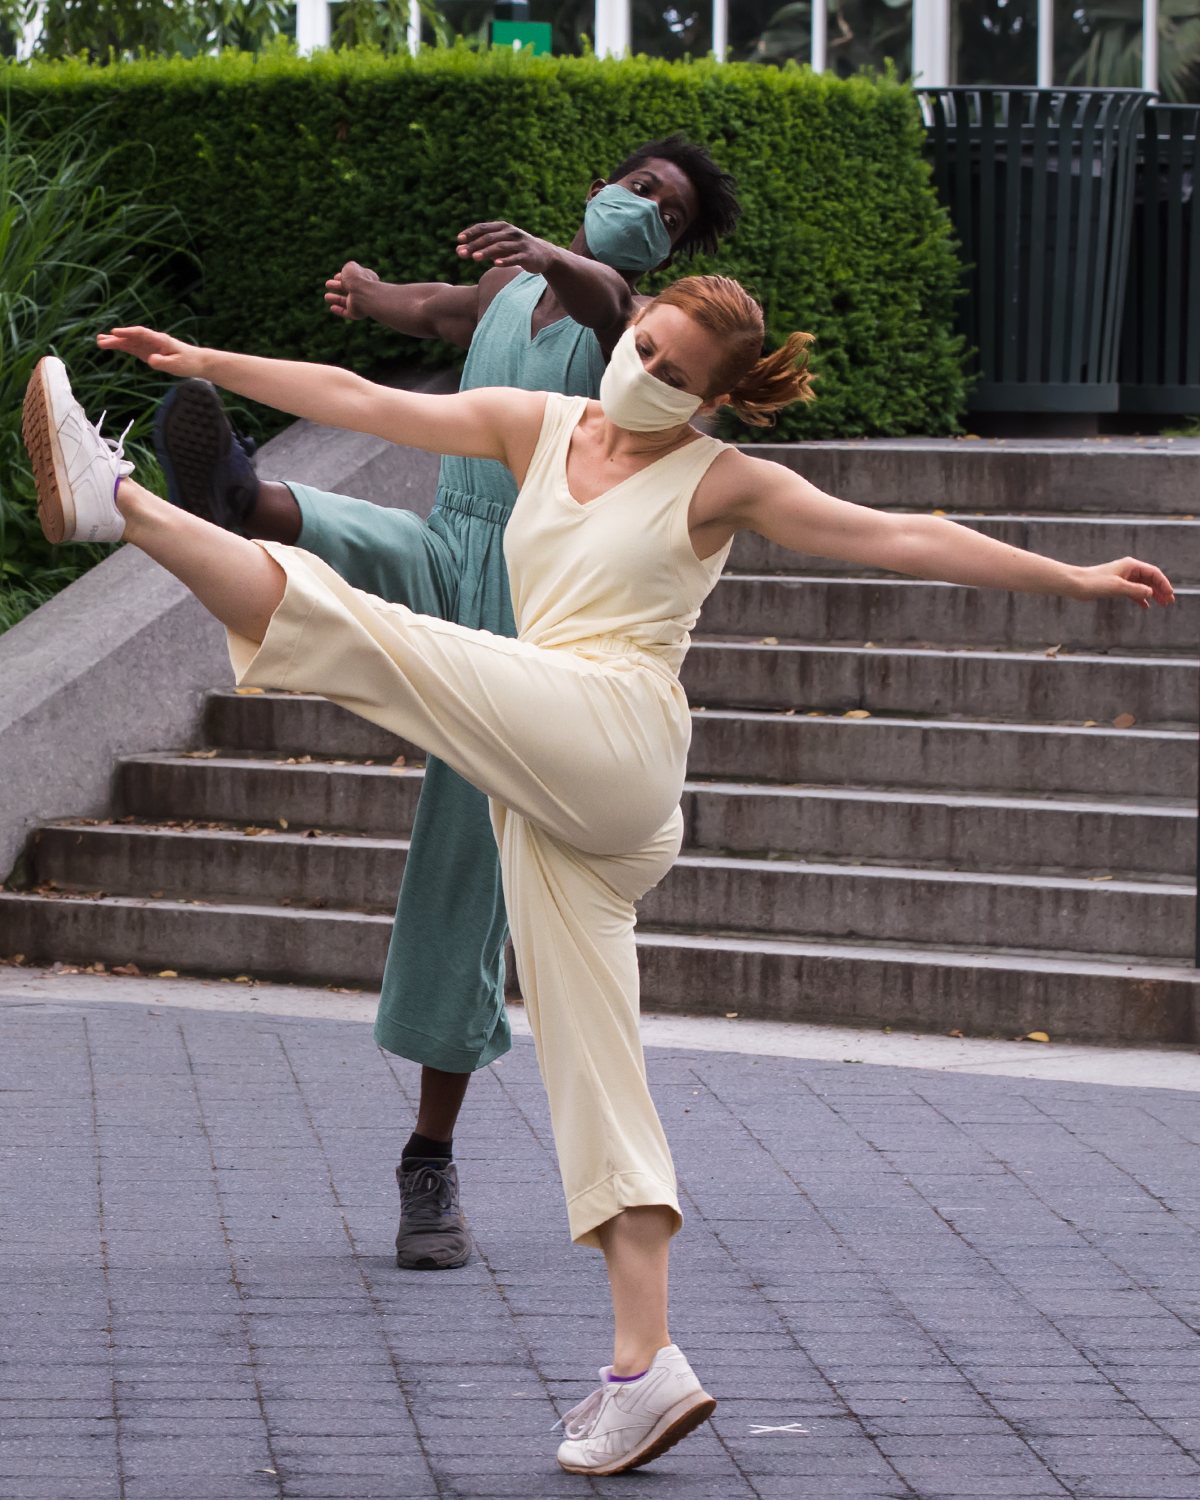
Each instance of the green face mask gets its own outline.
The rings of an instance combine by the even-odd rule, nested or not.
[[[666,260],[671,251],[671,240],[654,200],[640,196],[619,185],[609,183],[585,206],[584,233],[588,247],[597,260],[617,270],[642,273],[653,269]]]

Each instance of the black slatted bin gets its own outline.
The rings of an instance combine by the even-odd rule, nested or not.
[[[1125,298],[1120,369],[1120,410],[1137,413],[1200,413],[1200,223],[1197,219],[1197,140],[1200,105],[1152,105],[1146,108],[1138,149],[1129,274]]]
[[[973,351],[977,381],[967,404],[975,411],[1042,413],[1098,413],[1118,410],[1118,358],[1132,216],[1138,131],[1148,94],[1128,89],[1027,89],[956,87],[918,90],[927,126],[936,188],[960,238],[966,294],[959,303],[959,325]]]

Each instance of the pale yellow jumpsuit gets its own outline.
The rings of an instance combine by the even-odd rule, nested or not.
[[[689,710],[677,674],[702,602],[720,575],[729,547],[701,562],[692,548],[686,519],[694,489],[724,445],[702,435],[586,504],[575,501],[566,482],[566,451],[587,399],[550,394],[537,447],[507,529],[505,547],[519,639],[513,640],[428,617],[353,589],[319,559],[299,549],[262,543],[287,572],[287,589],[261,646],[230,634],[230,650],[238,683],[317,692],[439,756],[490,797],[518,971],[549,1101],[573,1240],[595,1246],[597,1227],[626,1207],[666,1204],[681,1224],[671,1155],[647,1087],[640,1037],[634,903],[670,869],[683,832],[679,806],[690,736]]]

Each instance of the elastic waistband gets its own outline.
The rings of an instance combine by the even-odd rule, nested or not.
[[[434,509],[453,511],[499,526],[505,526],[512,513],[512,506],[487,500],[479,496],[449,488],[439,487]]]
[[[605,636],[588,638],[575,643],[569,648],[581,655],[595,659],[628,658],[640,665],[650,667],[668,678],[674,683],[678,684],[678,665],[684,653],[675,647],[655,647],[618,634],[610,634]]]

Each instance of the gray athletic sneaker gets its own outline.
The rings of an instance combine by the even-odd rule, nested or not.
[[[471,1242],[460,1207],[456,1166],[447,1157],[402,1161],[395,1171],[401,1195],[401,1217],[396,1241],[397,1263],[399,1268],[430,1270],[456,1268],[465,1265],[470,1256]]]

